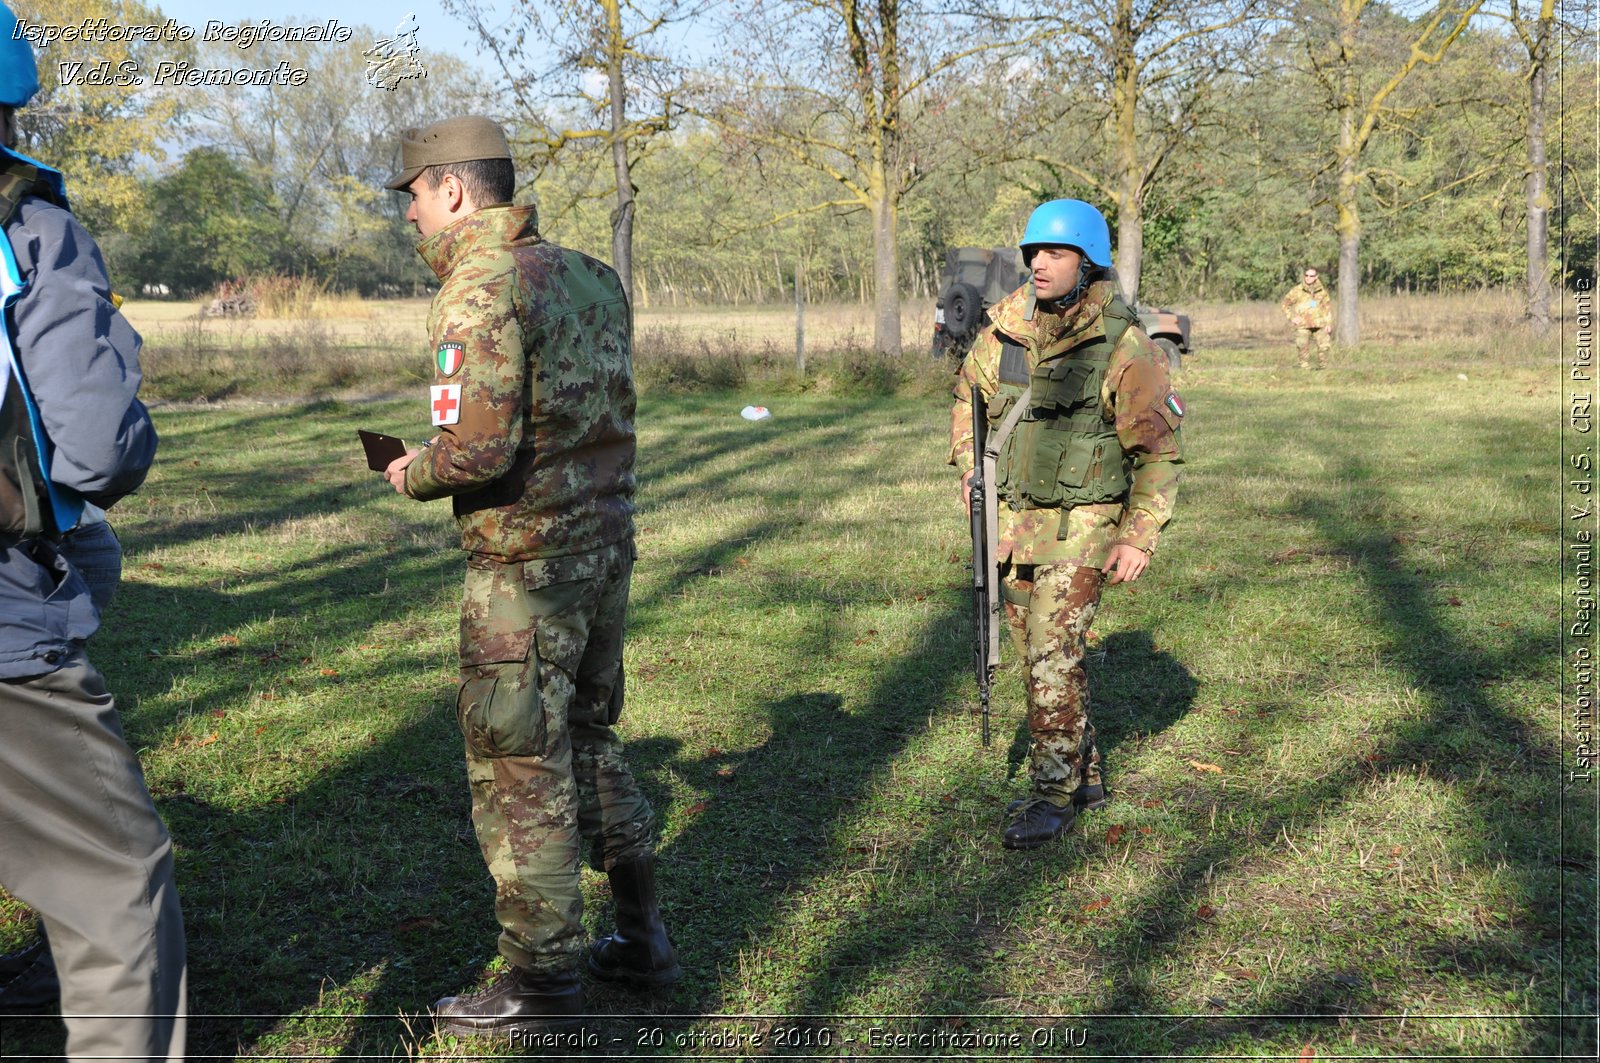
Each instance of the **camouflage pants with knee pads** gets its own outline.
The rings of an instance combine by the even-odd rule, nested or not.
[[[1079,785],[1101,785],[1100,759],[1089,714],[1089,695],[1084,663],[1087,634],[1096,611],[1104,577],[1098,568],[1070,565],[1022,565],[1005,570],[1001,579],[1006,614],[1014,645],[1025,667],[1028,699],[1028,724],[1031,738],[1030,775],[1034,790],[1059,804],[1066,802]]]
[[[632,559],[631,542],[596,551],[555,560],[502,563],[475,556],[468,563],[461,623],[461,678],[456,713],[465,738],[474,828],[496,888],[496,915],[501,925],[500,952],[517,967],[562,971],[575,965],[585,944],[579,874],[581,842],[591,843],[591,864],[601,870],[651,854],[653,813],[625,763],[621,743],[612,729],[623,707],[622,645]]]

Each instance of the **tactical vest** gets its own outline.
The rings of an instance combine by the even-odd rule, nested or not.
[[[1102,419],[1100,397],[1111,354],[1127,329],[1137,321],[1134,314],[1118,296],[1101,311],[1105,335],[1028,370],[1025,347],[1001,333],[1000,390],[989,405],[988,415],[992,427],[1027,388],[1031,403],[997,460],[998,495],[1014,509],[1055,508],[1124,500],[1131,484],[1131,463],[1123,450],[1113,424]]]
[[[14,305],[26,286],[8,238],[3,233],[26,196],[37,196],[66,209],[66,198],[59,173],[5,149],[0,149],[0,308],[3,312],[0,334],[0,436],[0,544],[43,535],[56,536],[75,524],[83,508],[82,498],[50,481],[49,471],[52,449],[34,402],[15,345]]]

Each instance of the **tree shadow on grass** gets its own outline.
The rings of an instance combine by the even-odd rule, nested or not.
[[[728,997],[789,1000],[806,1014],[834,1011],[875,978],[888,977],[901,962],[927,962],[962,969],[971,940],[942,942],[931,954],[926,930],[969,904],[991,910],[1026,889],[1025,880],[1003,875],[943,891],[925,907],[856,913],[854,899],[843,899],[824,933],[831,940],[818,958],[803,963],[772,952],[786,947],[796,906],[864,858],[841,840],[858,808],[885,785],[892,765],[903,762],[926,733],[927,703],[903,695],[907,688],[948,690],[966,680],[966,657],[950,651],[950,631],[963,625],[965,612],[936,614],[923,625],[913,649],[890,660],[870,688],[847,701],[838,693],[815,691],[778,698],[765,708],[772,732],[766,742],[746,750],[652,765],[649,746],[630,747],[630,756],[651,771],[669,770],[711,796],[661,854],[663,907],[690,978],[668,997],[652,999],[600,988],[591,997],[595,1011],[645,1009],[644,1014],[720,1014]],[[1152,652],[1147,635],[1132,633],[1107,641],[1112,660],[1149,669],[1161,678],[1130,698],[1105,734],[1110,748],[1137,731],[1159,727],[1185,711],[1194,682],[1170,655]],[[913,848],[910,862],[938,866],[945,831],[931,826]],[[970,800],[927,808],[930,824],[944,817],[974,818]],[[1000,810],[982,813],[998,825],[982,837],[997,862]]]
[[[1150,634],[1143,630],[1119,631],[1093,643],[1084,660],[1090,688],[1090,718],[1096,730],[1096,745],[1102,756],[1108,786],[1115,788],[1116,754],[1120,746],[1166,729],[1187,714],[1199,688],[1195,679],[1183,663],[1169,653],[1157,649]],[[1006,756],[1008,778],[1026,777],[1030,740],[1025,714],[1017,723]]]
[[[999,842],[1006,818],[1002,810],[968,798],[943,807],[929,806],[923,830],[899,863],[908,866],[911,885],[897,895],[888,889],[872,891],[868,906],[844,919],[813,966],[819,973],[798,988],[797,997],[808,1015],[833,1015],[871,998],[882,979],[913,978],[926,984],[915,1012],[941,1017],[981,1009],[996,990],[984,985],[982,969],[989,954],[1001,944],[1003,915],[1030,903],[1049,882],[1071,877],[1103,848],[1095,840],[1104,816],[1086,812],[1063,841],[1032,852],[1007,852]],[[1154,648],[1147,632],[1126,630],[1108,637],[1089,660],[1098,738],[1114,803],[1134,799],[1118,788],[1115,753],[1144,734],[1159,733],[1187,714],[1198,686],[1180,660]],[[951,913],[970,914],[971,933],[930,937],[928,927],[951,924]],[[942,1019],[928,1018],[918,1026],[940,1026]],[[1107,673],[1127,678],[1115,684],[1107,683]],[[983,774],[987,761],[978,761],[975,771]],[[983,785],[969,777],[965,789]],[[916,885],[918,871],[930,876]]]
[[[1256,825],[1260,842],[1243,844],[1213,830],[1164,874],[1165,883],[1114,923],[1097,950],[1096,966],[1107,987],[1084,997],[1087,1012],[1161,1014],[1169,991],[1158,983],[1165,959],[1206,925],[1203,901],[1212,878],[1273,854],[1279,830],[1313,827],[1361,813],[1368,789],[1388,778],[1424,775],[1447,783],[1468,813],[1471,826],[1449,843],[1461,864],[1485,871],[1504,864],[1516,884],[1515,913],[1504,933],[1436,931],[1426,934],[1412,956],[1397,960],[1387,955],[1383,939],[1390,932],[1406,936],[1431,902],[1395,889],[1383,891],[1365,912],[1313,916],[1312,927],[1333,945],[1329,960],[1257,990],[1254,981],[1266,972],[1245,972],[1231,982],[1218,972],[1217,990],[1207,998],[1217,1017],[1193,1016],[1172,1027],[1155,1048],[1184,1052],[1224,1051],[1248,1034],[1258,1045],[1270,1037],[1323,1032],[1326,1018],[1401,1011],[1394,998],[1409,992],[1418,974],[1481,979],[1490,994],[1531,985],[1529,1012],[1593,1014],[1593,985],[1578,977],[1570,988],[1555,984],[1561,937],[1593,926],[1593,888],[1569,890],[1578,901],[1563,927],[1544,906],[1563,872],[1552,802],[1528,804],[1525,781],[1556,770],[1558,753],[1490,692],[1489,678],[1536,674],[1555,654],[1550,632],[1518,631],[1500,655],[1474,654],[1441,613],[1440,596],[1406,566],[1391,531],[1352,518],[1339,499],[1291,498],[1289,511],[1312,522],[1328,553],[1349,561],[1376,606],[1390,657],[1431,708],[1420,718],[1400,721],[1379,736],[1379,752],[1364,760],[1348,759],[1311,778],[1291,782],[1270,794],[1229,789],[1208,799],[1200,786],[1189,786],[1191,815],[1216,802]],[[1593,1053],[1593,1032],[1574,1020],[1509,1018],[1495,1035],[1508,1051]],[[1445,1038],[1423,1018],[1413,1018],[1417,1048],[1442,1046]],[[1261,715],[1289,719],[1315,711],[1310,705],[1285,703]],[[1338,480],[1363,485],[1373,482],[1360,466],[1350,466]],[[1235,731],[1247,751],[1250,728],[1241,722]],[[1317,903],[1290,891],[1286,904]]]
[[[1162,871],[1161,886],[1118,911],[1078,960],[1091,979],[1054,997],[1061,1009],[1076,1014],[1163,1014],[1171,995],[1166,964],[1209,920],[1204,900],[1213,876],[1244,869],[1253,859],[1271,859],[1278,830],[1314,827],[1361,813],[1368,789],[1390,777],[1426,775],[1455,790],[1471,824],[1448,844],[1463,866],[1488,871],[1501,864],[1517,887],[1504,930],[1426,931],[1418,945],[1413,925],[1431,902],[1401,890],[1381,890],[1375,904],[1359,913],[1313,915],[1309,926],[1332,942],[1326,962],[1255,987],[1266,971],[1220,972],[1208,1002],[1219,1013],[1127,1032],[1115,1049],[1206,1054],[1326,1030],[1326,1019],[1402,1010],[1395,997],[1410,990],[1417,975],[1480,980],[1490,994],[1530,985],[1528,1017],[1509,1016],[1489,1037],[1507,1050],[1593,1054],[1593,1024],[1548,1017],[1553,1013],[1593,1015],[1592,971],[1575,966],[1568,986],[1556,981],[1563,939],[1582,940],[1593,920],[1593,882],[1579,884],[1574,873],[1592,869],[1593,854],[1585,848],[1573,861],[1561,854],[1553,800],[1529,799],[1527,781],[1556,775],[1558,752],[1492,693],[1491,678],[1535,675],[1555,657],[1551,632],[1515,631],[1501,654],[1475,654],[1442,613],[1439,595],[1405,565],[1395,535],[1356,520],[1333,499],[1290,500],[1291,512],[1313,522],[1329,554],[1348,560],[1376,604],[1391,662],[1402,667],[1429,710],[1384,729],[1377,754],[1363,760],[1349,758],[1310,778],[1290,781],[1269,793],[1149,780],[1169,806],[1184,806],[1191,819],[1218,805],[1259,826],[1254,843],[1211,830]],[[1443,1047],[1445,1032],[1413,1017],[1417,1050]],[[1261,707],[1263,717],[1290,720],[1316,710],[1303,703]],[[1225,720],[1214,729],[1219,745],[1229,733],[1248,754],[1251,728],[1243,721],[1231,732]],[[1409,936],[1410,957],[1387,956],[1383,939],[1390,932]],[[1563,885],[1570,905],[1563,922],[1547,905]],[[976,892],[986,897],[1007,883],[988,878]],[[1358,467],[1341,478],[1348,483],[1370,483]],[[1317,903],[1290,891],[1286,903]]]

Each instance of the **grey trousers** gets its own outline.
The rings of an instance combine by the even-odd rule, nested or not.
[[[138,760],[124,739],[112,698],[82,650],[72,653],[59,670],[40,677],[0,680],[0,885],[37,911],[45,926],[61,983],[61,1010],[68,1029],[67,1051],[71,1059],[182,1060],[186,1028],[186,975],[185,944],[169,836],[151,800]]]

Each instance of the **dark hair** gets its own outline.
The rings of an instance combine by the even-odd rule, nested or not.
[[[419,175],[430,189],[437,189],[447,173],[455,174],[475,206],[484,207],[511,202],[515,191],[515,170],[512,160],[496,158],[426,166]]]

